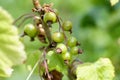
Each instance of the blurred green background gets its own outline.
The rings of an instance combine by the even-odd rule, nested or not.
[[[109,0],[40,0],[41,4],[46,3],[54,3],[54,8],[58,9],[59,13],[63,20],[71,20],[73,23],[73,35],[78,39],[81,44],[81,48],[83,49],[84,53],[81,55],[80,56],[81,60],[85,62],[93,62],[97,60],[98,58],[103,57],[109,57],[112,61],[112,62],[115,67],[115,71],[116,76],[114,80],[120,80],[120,3],[117,3],[115,6],[111,6]],[[33,66],[38,58],[39,58],[39,54],[38,49],[41,45],[44,45],[37,41],[31,43],[28,37],[25,37],[23,41],[23,42],[25,45],[28,56],[27,63],[20,66],[16,66],[15,69],[15,70],[11,78],[0,78],[0,80],[25,80],[29,72],[27,69],[29,67]],[[9,12],[13,17],[15,19],[22,15],[23,14],[31,12],[33,7],[32,2],[32,0],[0,0],[0,6],[1,6]],[[35,74],[33,74],[30,80],[39,80],[39,77],[36,72]],[[30,21],[26,22],[27,23]]]

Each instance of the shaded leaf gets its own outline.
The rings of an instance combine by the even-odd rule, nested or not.
[[[55,69],[56,70],[60,72],[65,72],[66,70],[66,66],[60,54],[58,54],[53,51],[49,51],[47,54],[47,60],[49,68],[50,71]]]
[[[69,75],[64,74],[64,77],[63,75],[62,80],[70,80],[68,76]]]

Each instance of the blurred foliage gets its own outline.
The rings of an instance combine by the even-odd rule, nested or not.
[[[98,58],[103,57],[107,57],[111,59],[113,64],[114,64],[116,72],[116,75],[115,80],[120,80],[120,59],[119,61],[120,55],[120,2],[113,6],[112,7],[109,0],[65,0],[41,0],[41,4],[46,3],[50,3],[50,2],[54,3],[54,7],[58,9],[59,13],[59,14],[63,20],[71,20],[73,23],[73,35],[76,36],[81,44],[82,49],[84,50],[84,54],[83,54],[79,56],[82,61],[87,62],[92,62],[97,60]],[[30,39],[27,37],[26,37],[22,39],[22,40],[25,45],[27,54],[28,55],[28,59],[26,62],[27,65],[23,65],[19,67],[16,66],[15,68],[16,70],[11,78],[7,79],[0,78],[0,80],[25,80],[26,76],[27,76],[29,72],[27,69],[29,65],[30,69],[35,63],[37,59],[38,59],[41,52],[38,51],[38,48],[43,45],[44,45],[37,41],[31,42],[30,43]],[[10,0],[4,1],[6,0],[0,0],[0,6],[1,6],[10,12],[14,18],[14,19],[18,18],[22,14],[31,12],[33,7],[32,2],[32,0]],[[38,76],[34,75],[32,75],[31,80],[33,80],[39,78]],[[24,25],[23,23],[22,27]]]
[[[12,73],[15,70],[12,67],[16,65],[21,64],[26,60],[26,55],[24,49],[24,45],[20,42],[18,34],[18,31],[16,27],[10,24],[14,21],[13,20],[11,16],[7,11],[0,7],[0,78],[1,76],[4,77],[10,77]]]
[[[110,0],[112,6],[119,2],[119,0]]]

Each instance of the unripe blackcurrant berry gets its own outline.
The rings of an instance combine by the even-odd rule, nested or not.
[[[48,23],[47,22],[55,23],[57,19],[56,14],[53,12],[47,12],[43,15],[45,16],[43,18],[44,22]]]
[[[77,43],[78,43],[76,38],[72,36],[68,39],[67,45],[70,47],[73,47],[77,45]]]
[[[59,43],[56,48],[56,52],[59,53],[63,54],[67,52],[67,48],[65,44],[61,43]]]
[[[52,34],[52,37],[53,41],[59,43],[64,41],[64,36],[62,32],[56,32]]]
[[[71,21],[65,21],[62,26],[65,31],[71,31],[72,27],[72,25]]]
[[[69,60],[67,61],[71,60],[71,54],[68,52],[67,52],[63,54],[62,55],[63,60]]]
[[[72,47],[70,51],[71,54],[74,55],[78,54],[79,53],[79,49],[76,45],[75,47]]]
[[[26,24],[28,25],[25,25],[24,29],[24,33],[28,35],[29,37],[34,38],[38,33],[38,32],[35,26],[31,24]]]

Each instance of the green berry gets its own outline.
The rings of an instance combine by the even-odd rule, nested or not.
[[[65,21],[62,26],[65,31],[70,31],[72,29],[72,25],[71,21]]]
[[[73,47],[77,45],[77,39],[76,38],[72,36],[72,37],[69,38],[67,44],[69,47]]]
[[[58,51],[58,53],[60,53],[63,54],[67,52],[67,48],[65,44],[62,43],[59,43],[56,48],[56,53]],[[59,51],[58,51],[59,50]]]
[[[74,55],[78,54],[79,53],[79,49],[76,45],[75,47],[72,47],[70,51],[71,54]]]
[[[59,43],[64,41],[64,36],[62,32],[56,32],[52,34],[52,38],[53,40],[54,41]]]
[[[47,22],[45,23],[50,22],[55,23],[57,19],[56,14],[53,12],[46,12],[44,15],[44,19],[43,17],[44,21],[45,22]]]
[[[62,58],[65,60],[70,60],[71,58],[71,54],[69,52],[65,52],[67,53],[62,54]]]
[[[34,38],[37,34],[38,32],[36,28],[33,24],[28,24],[26,25],[25,25],[24,29],[24,33],[28,35],[29,37]]]

